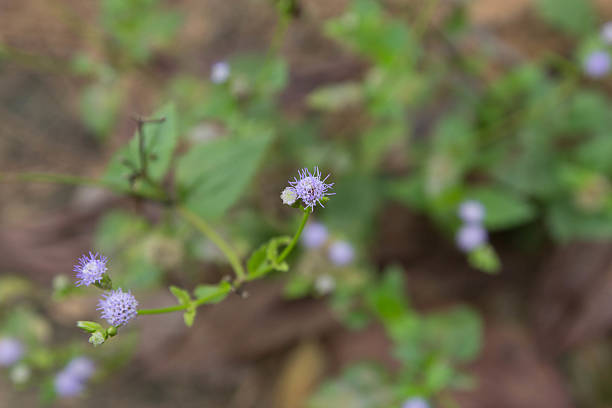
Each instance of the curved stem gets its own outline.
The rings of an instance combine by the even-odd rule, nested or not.
[[[291,252],[295,246],[302,232],[309,217],[311,212],[308,210],[304,210],[304,214],[301,223],[292,240],[289,244],[279,256],[277,259],[278,263],[282,262]]]
[[[246,277],[246,273],[234,249],[203,219],[194,213],[184,207],[180,206],[176,208],[180,215],[188,221],[208,238],[224,253],[235,273],[238,281],[243,281]]]

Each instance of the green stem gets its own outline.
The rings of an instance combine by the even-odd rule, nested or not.
[[[182,217],[188,221],[214,243],[224,254],[228,260],[234,271],[238,282],[243,282],[246,278],[246,273],[234,249],[203,219],[194,213],[184,207],[180,206],[176,209]]]
[[[141,315],[162,314],[185,310],[192,306],[196,307],[196,308],[204,304],[214,298],[227,293],[232,289],[225,287],[219,287],[218,290],[212,293],[207,296],[197,299],[190,304],[184,304],[167,307],[163,308],[149,309],[144,309],[138,310],[138,314]]]
[[[289,244],[280,255],[277,260],[278,263],[282,262],[291,252],[295,246],[302,232],[309,217],[311,212],[305,208],[303,217],[301,223],[292,240]]]
[[[178,305],[169,307],[153,309],[141,309],[137,311],[138,315],[139,315],[162,314],[167,313],[184,310],[188,308],[189,306],[190,305],[181,304],[183,305]]]
[[[75,176],[55,173],[40,173],[28,172],[26,173],[18,173],[12,174],[0,173],[0,182],[36,182],[51,183],[73,185],[80,185],[97,187],[106,189],[119,194],[125,194],[163,201],[168,199],[162,190],[158,190],[155,194],[147,194],[131,192],[115,184],[98,179]]]

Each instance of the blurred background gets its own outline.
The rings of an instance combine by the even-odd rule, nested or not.
[[[46,0],[0,0],[0,407],[63,407],[392,408],[513,408],[612,407],[612,73],[612,3],[608,0]],[[335,197],[313,214],[285,271],[246,285],[247,297],[231,295],[220,303],[199,308],[193,327],[186,327],[181,313],[138,317],[104,345],[94,348],[74,323],[78,320],[98,320],[96,288],[74,288],[72,267],[89,250],[107,255],[114,283],[133,292],[145,308],[176,304],[168,285],[192,289],[200,284],[213,284],[233,272],[220,250],[179,217],[171,204],[141,197],[149,193],[123,156],[137,129],[136,117],[163,118],[166,125],[146,124],[147,133],[173,126],[172,142],[150,141],[152,168],[164,192],[203,218],[233,245],[243,260],[273,236],[294,234],[300,213],[282,204],[279,194],[300,168],[317,166],[334,184]]]

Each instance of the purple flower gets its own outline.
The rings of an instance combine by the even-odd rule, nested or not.
[[[354,260],[355,254],[354,249],[352,245],[345,241],[335,241],[329,248],[328,255],[331,262],[337,266],[344,266],[350,264]]]
[[[88,286],[102,280],[103,276],[107,270],[106,264],[107,262],[107,258],[97,253],[95,255],[89,252],[89,258],[85,254],[79,258],[78,263],[73,269],[76,273],[76,286],[81,286],[83,285]]]
[[[321,180],[321,173],[316,166],[312,175],[307,168],[305,168],[299,171],[299,179],[294,178],[294,181],[289,181],[289,183],[295,190],[298,196],[302,201],[306,207],[310,207],[312,212],[314,210],[314,206],[318,203],[323,207],[321,200],[326,196],[336,194],[327,192],[333,185],[333,183],[327,184],[325,182],[330,175],[326,176],[325,179]]]
[[[89,380],[95,371],[95,366],[92,360],[83,356],[72,359],[64,369],[65,372],[70,373],[73,377],[78,378],[84,381]]]
[[[54,383],[55,390],[58,395],[64,397],[72,397],[81,394],[85,388],[85,384],[92,376],[95,370],[95,366],[92,360],[84,356],[80,356],[73,359],[65,366],[63,370],[58,373],[55,378]]]
[[[461,219],[466,223],[473,224],[479,223],[483,221],[485,214],[485,207],[479,202],[475,200],[468,200],[461,203],[458,210],[458,214]]]
[[[100,300],[98,310],[101,310],[101,317],[113,326],[118,327],[126,324],[137,315],[137,309],[138,303],[130,291],[124,293],[120,287],[118,290],[110,291],[104,294],[102,299]]]
[[[301,239],[302,243],[305,247],[314,249],[319,247],[323,245],[327,241],[328,235],[328,231],[326,227],[322,224],[318,222],[309,222],[305,227],[303,231]]]
[[[281,198],[283,202],[283,204],[288,205],[293,205],[297,199],[298,197],[297,193],[293,187],[286,187],[281,194]]]
[[[485,228],[478,224],[466,224],[461,227],[457,232],[456,237],[456,241],[457,245],[462,251],[469,252],[481,246],[487,242],[487,232]]]
[[[427,401],[422,398],[418,397],[414,397],[405,401],[403,405],[402,404],[402,408],[429,408],[429,403],[428,405]]]
[[[24,348],[21,342],[14,338],[8,337],[0,338],[0,366],[10,366],[19,361],[22,357],[24,353]]]
[[[82,393],[85,389],[85,385],[83,380],[73,375],[69,372],[65,370],[61,370],[56,376],[54,380],[54,384],[55,392],[61,397],[71,397],[76,396]]]
[[[601,33],[601,37],[604,43],[609,44],[607,45],[612,45],[612,21],[606,23],[602,26]]]
[[[210,78],[213,83],[220,84],[225,82],[229,78],[230,72],[230,67],[228,63],[223,61],[213,64],[211,72],[211,76]]]
[[[587,56],[583,64],[583,68],[587,76],[597,79],[602,77],[606,75],[610,71],[611,63],[610,55],[605,51],[599,50],[591,53]]]

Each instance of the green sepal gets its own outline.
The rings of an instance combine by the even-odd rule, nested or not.
[[[104,328],[99,324],[95,322],[87,321],[77,321],[76,326],[88,333],[93,333],[97,331],[104,331]]]
[[[104,273],[100,281],[95,282],[94,285],[99,288],[103,290],[112,290],[113,286],[112,285],[112,281],[110,277],[107,273]]]
[[[114,326],[110,326],[106,331],[107,335],[110,337],[114,337],[118,332],[117,328]]]

